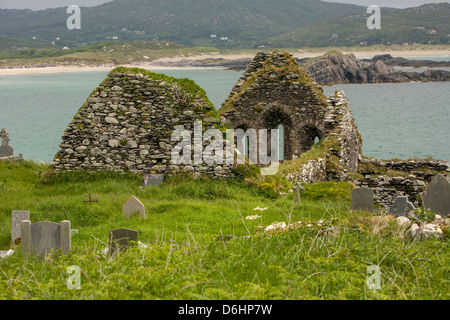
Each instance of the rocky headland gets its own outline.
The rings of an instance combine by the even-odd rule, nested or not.
[[[389,54],[385,54],[381,55],[376,55],[371,59],[361,59],[362,61],[374,63],[378,61],[381,61],[387,65],[393,67],[412,67],[416,68],[423,67],[435,68],[440,67],[450,67],[450,61],[444,61],[422,60],[416,60],[406,59],[402,57],[394,57]]]
[[[357,59],[354,54],[345,54],[338,52],[329,52],[322,56],[313,58],[296,59],[306,71],[309,76],[319,85],[329,85],[351,83],[394,83],[418,81],[426,82],[439,81],[450,81],[450,71],[431,69],[438,67],[450,67],[450,62],[442,61],[418,60],[410,60],[399,57],[395,58],[388,54],[375,56],[371,59]],[[252,58],[229,59],[220,58],[208,59],[182,59],[174,61],[158,61],[151,64],[160,67],[223,67],[230,70],[243,71],[251,62]],[[394,67],[428,67],[430,69],[420,73],[401,70],[395,70]]]
[[[327,85],[351,83],[394,83],[418,81],[426,82],[437,81],[450,81],[450,72],[442,70],[429,69],[421,73],[417,72],[411,72],[400,70],[395,70],[380,59],[376,59],[372,62],[358,60],[354,54],[344,54],[337,52],[330,52],[320,57],[309,59],[305,61],[302,65],[306,70],[308,75],[321,85]]]

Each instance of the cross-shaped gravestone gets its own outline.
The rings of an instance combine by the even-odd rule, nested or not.
[[[5,131],[7,130],[3,128],[1,132],[0,133],[0,137],[2,140],[1,145],[8,145],[9,141],[10,141],[9,136],[9,134]]]
[[[0,147],[0,157],[6,157],[13,156],[14,152],[14,151],[13,147],[9,145],[9,140],[10,142],[9,135],[4,128],[0,133],[0,137],[2,141]]]
[[[113,255],[117,252],[123,252],[131,245],[131,241],[138,242],[138,231],[132,230],[130,229],[122,228],[120,229],[110,230],[109,235],[109,255]]]
[[[301,186],[301,182],[298,182],[298,183],[295,189],[296,189],[296,201],[299,205],[301,202],[301,191],[304,191],[305,189],[306,188]]]
[[[89,194],[89,200],[83,201],[84,202],[89,203],[91,206],[93,202],[98,202],[98,200],[96,199],[93,200],[91,196],[91,194]]]
[[[145,207],[134,195],[129,198],[129,200],[123,205],[122,210],[123,214],[124,214],[128,216],[133,213],[137,213],[144,218],[145,218]]]

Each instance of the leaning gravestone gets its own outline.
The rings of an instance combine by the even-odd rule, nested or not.
[[[394,216],[398,217],[399,216],[406,216],[411,210],[415,210],[415,209],[414,205],[410,202],[409,202],[407,197],[405,196],[397,196],[394,201],[392,205],[390,206],[389,213]]]
[[[357,188],[352,190],[352,210],[356,210],[373,212],[374,211],[374,207],[373,194],[374,193],[373,189],[362,187],[361,188]]]
[[[138,242],[138,231],[124,228],[120,229],[110,230],[109,235],[109,255],[113,255],[117,252],[123,252],[131,245],[131,241]]]
[[[427,188],[426,193],[423,197],[423,201],[424,207],[433,211],[443,216],[450,214],[450,182],[442,174],[438,174],[432,179]]]
[[[149,186],[157,186],[163,182],[164,180],[164,174],[145,174],[144,177],[144,188],[145,188]]]
[[[11,214],[11,242],[15,244],[16,244],[20,243],[21,239],[21,221],[26,220],[30,220],[30,212],[26,210],[13,210]]]
[[[140,213],[138,214],[144,218],[145,218],[145,207],[134,195],[130,197],[130,199],[123,205],[122,210],[123,214],[130,216],[130,214],[137,212]]]
[[[21,232],[22,254],[23,257],[34,255],[45,255],[51,251],[55,251],[61,249],[64,254],[68,253],[71,249],[71,232],[70,221],[65,220],[59,224],[47,221],[38,222],[31,224],[30,220],[23,220],[21,223]]]

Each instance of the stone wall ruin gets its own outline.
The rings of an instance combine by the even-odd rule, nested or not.
[[[284,155],[279,159],[284,160],[292,160],[298,158],[310,149],[318,141],[336,139],[335,148],[329,152],[338,157],[342,167],[352,171],[356,171],[362,150],[362,140],[354,121],[348,101],[343,92],[336,92],[334,96],[327,98],[323,95],[321,88],[309,78],[293,57],[285,52],[276,51],[269,53],[258,53],[240,78],[219,110],[220,114],[226,119],[226,125],[231,128],[254,129],[275,129],[282,126],[283,132],[282,136]]]

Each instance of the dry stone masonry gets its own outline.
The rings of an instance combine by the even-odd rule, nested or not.
[[[436,172],[446,173],[450,172],[450,165],[448,161],[442,160],[397,160],[385,161],[374,158],[370,159],[360,159],[360,169],[367,177],[357,179],[353,181],[356,186],[361,187],[366,187],[374,189],[374,201],[388,212],[398,194],[406,197],[417,209],[423,205],[422,197],[427,187],[434,178],[437,177]],[[397,174],[379,174],[380,172],[390,170]]]
[[[183,163],[175,164],[170,154],[179,141],[171,141],[172,133],[179,128],[194,132],[190,158],[194,160],[195,142],[195,121],[202,121],[202,133],[211,128],[226,129],[282,129],[279,148],[282,152],[280,160],[300,160],[284,176],[294,183],[311,183],[330,180],[352,180],[357,187],[373,189],[373,203],[381,205],[388,213],[396,197],[404,196],[406,201],[416,208],[422,207],[422,197],[427,185],[438,172],[450,173],[450,165],[447,161],[431,160],[395,160],[387,161],[363,158],[362,153],[362,138],[355,124],[349,103],[343,92],[337,92],[328,98],[324,96],[321,88],[306,73],[292,56],[284,52],[258,53],[237,82],[217,113],[203,90],[190,80],[174,78],[140,69],[116,68],[108,76],[93,92],[76,115],[64,133],[59,151],[52,163],[56,172],[76,170],[97,170],[130,171],[140,173],[147,178],[143,186],[149,186],[150,177],[158,177],[155,186],[167,176],[181,171],[225,178],[233,176],[232,164]],[[2,137],[4,146],[10,141],[4,131]],[[353,174],[362,174],[363,178],[355,179]],[[311,150],[319,140],[316,151]],[[248,146],[249,151],[259,146]],[[209,143],[202,141],[202,148]]]
[[[314,83],[291,55],[278,51],[270,53],[258,53],[238,81],[221,107],[219,112],[225,119],[228,127],[236,129],[276,129],[282,126],[283,132],[283,152],[282,160],[292,160],[298,158],[312,147],[319,140],[335,140],[333,152],[330,156],[337,156],[342,167],[352,171],[356,171],[362,150],[362,140],[354,122],[353,116],[348,101],[343,92],[337,92],[327,99],[323,94],[321,88]],[[309,183],[323,180],[327,175],[324,163],[328,159],[314,160],[303,169],[291,174],[288,178],[294,181],[299,180]]]
[[[59,152],[52,162],[56,172],[76,170],[94,171],[98,170],[125,171],[170,175],[174,172],[185,171],[217,177],[226,177],[232,175],[231,166],[225,165],[219,167],[203,164],[174,164],[171,160],[171,151],[178,141],[171,141],[172,132],[179,129],[193,130],[195,120],[202,121],[204,131],[221,123],[214,108],[202,89],[192,81],[185,79],[177,79],[145,70],[120,67],[110,72],[107,78],[92,93],[63,134]]]

